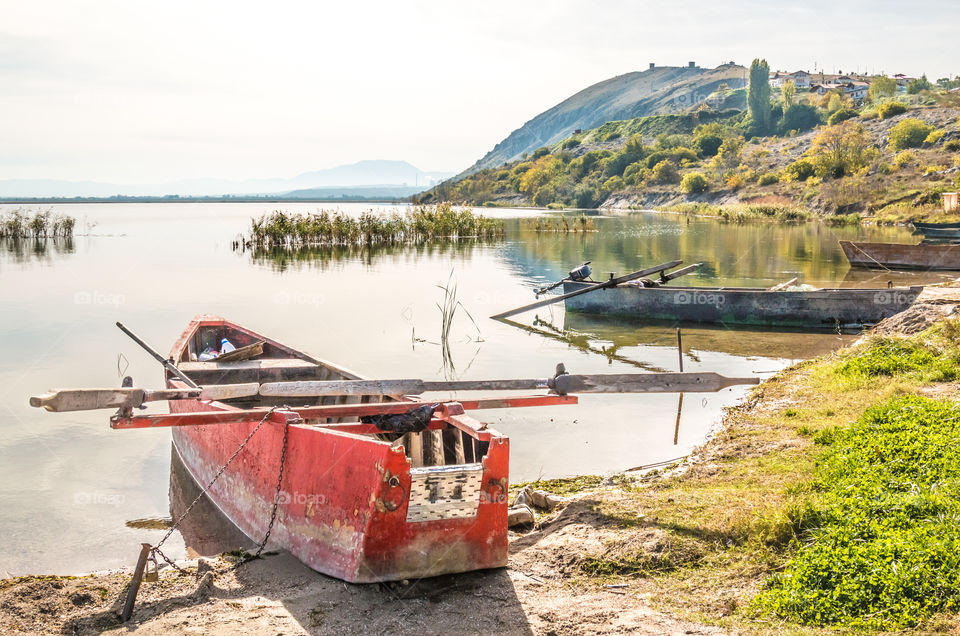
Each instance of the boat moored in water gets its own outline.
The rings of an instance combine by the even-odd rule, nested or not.
[[[694,322],[796,327],[818,329],[872,325],[909,307],[924,288],[919,286],[872,289],[779,289],[732,287],[648,287],[640,283],[626,283],[565,299],[567,311],[628,316],[656,320],[670,320]],[[563,287],[565,295],[588,288],[593,283],[565,282]]]
[[[871,243],[840,240],[840,246],[851,266],[878,269],[945,270],[960,270],[960,244],[937,244],[923,243],[917,244]]]

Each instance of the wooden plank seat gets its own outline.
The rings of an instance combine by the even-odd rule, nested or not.
[[[321,379],[330,374],[328,370],[309,361],[295,358],[283,358],[279,359],[260,359],[229,362],[208,361],[200,362],[180,362],[177,367],[200,385],[211,384],[226,384],[256,382],[260,383],[307,379]]]

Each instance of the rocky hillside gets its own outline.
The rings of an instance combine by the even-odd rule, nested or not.
[[[732,89],[745,87],[747,71],[743,66],[726,64],[713,69],[694,67],[655,67],[642,72],[634,72],[615,77],[593,85],[579,92],[550,109],[538,115],[513,132],[462,174],[458,178],[520,158],[524,154],[555,143],[571,135],[578,129],[592,129],[608,121],[629,119],[654,114],[682,112],[697,104],[706,102],[715,107],[743,106],[743,104],[718,104],[715,93],[723,84]]]
[[[425,202],[448,201],[487,206],[571,208],[667,209],[725,216],[774,215],[790,220],[821,215],[845,215],[843,222],[854,222],[853,214],[875,221],[937,220],[942,216],[941,193],[960,188],[960,107],[951,96],[926,95],[839,111],[842,118],[808,103],[800,107],[820,120],[809,129],[765,137],[744,138],[744,113],[733,110],[700,109],[683,114],[660,115],[610,122],[541,148],[525,158],[480,171],[457,181],[448,181],[418,198]]]

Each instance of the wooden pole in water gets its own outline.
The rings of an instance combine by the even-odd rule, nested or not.
[[[674,445],[678,445],[678,440],[680,423],[683,403],[684,394],[680,392],[678,401],[677,416],[675,426]]]
[[[679,429],[683,402],[683,393],[679,393],[677,415],[675,426],[674,445],[678,444]],[[677,334],[677,341],[679,364],[679,368],[680,372],[683,372],[683,360],[682,339],[681,328],[678,327],[676,332]]]
[[[121,622],[127,622],[131,618],[137,596],[142,580],[147,561],[151,548],[151,544],[147,543],[142,543],[142,547],[128,592],[124,607],[121,616]]]
[[[679,364],[679,371],[683,373],[683,361],[682,340],[681,329],[677,328],[676,332],[677,336],[677,341]]]

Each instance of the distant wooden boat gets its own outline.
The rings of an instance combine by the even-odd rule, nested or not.
[[[960,244],[908,244],[856,242],[841,240],[840,245],[851,266],[879,269],[960,270]]]
[[[661,320],[795,327],[820,329],[841,326],[856,326],[871,325],[904,310],[912,304],[923,288],[919,285],[907,288],[859,289],[772,290],[762,288],[717,287],[645,287],[637,283],[626,283],[565,299],[566,309],[574,312],[597,313]],[[564,294],[584,289],[597,283],[564,282]]]
[[[925,238],[944,239],[960,239],[960,228],[956,229],[950,228],[928,228],[919,230]]]
[[[929,230],[935,230],[956,229],[960,230],[960,222],[942,223],[935,223],[913,222],[912,224],[914,228],[920,231]]]

